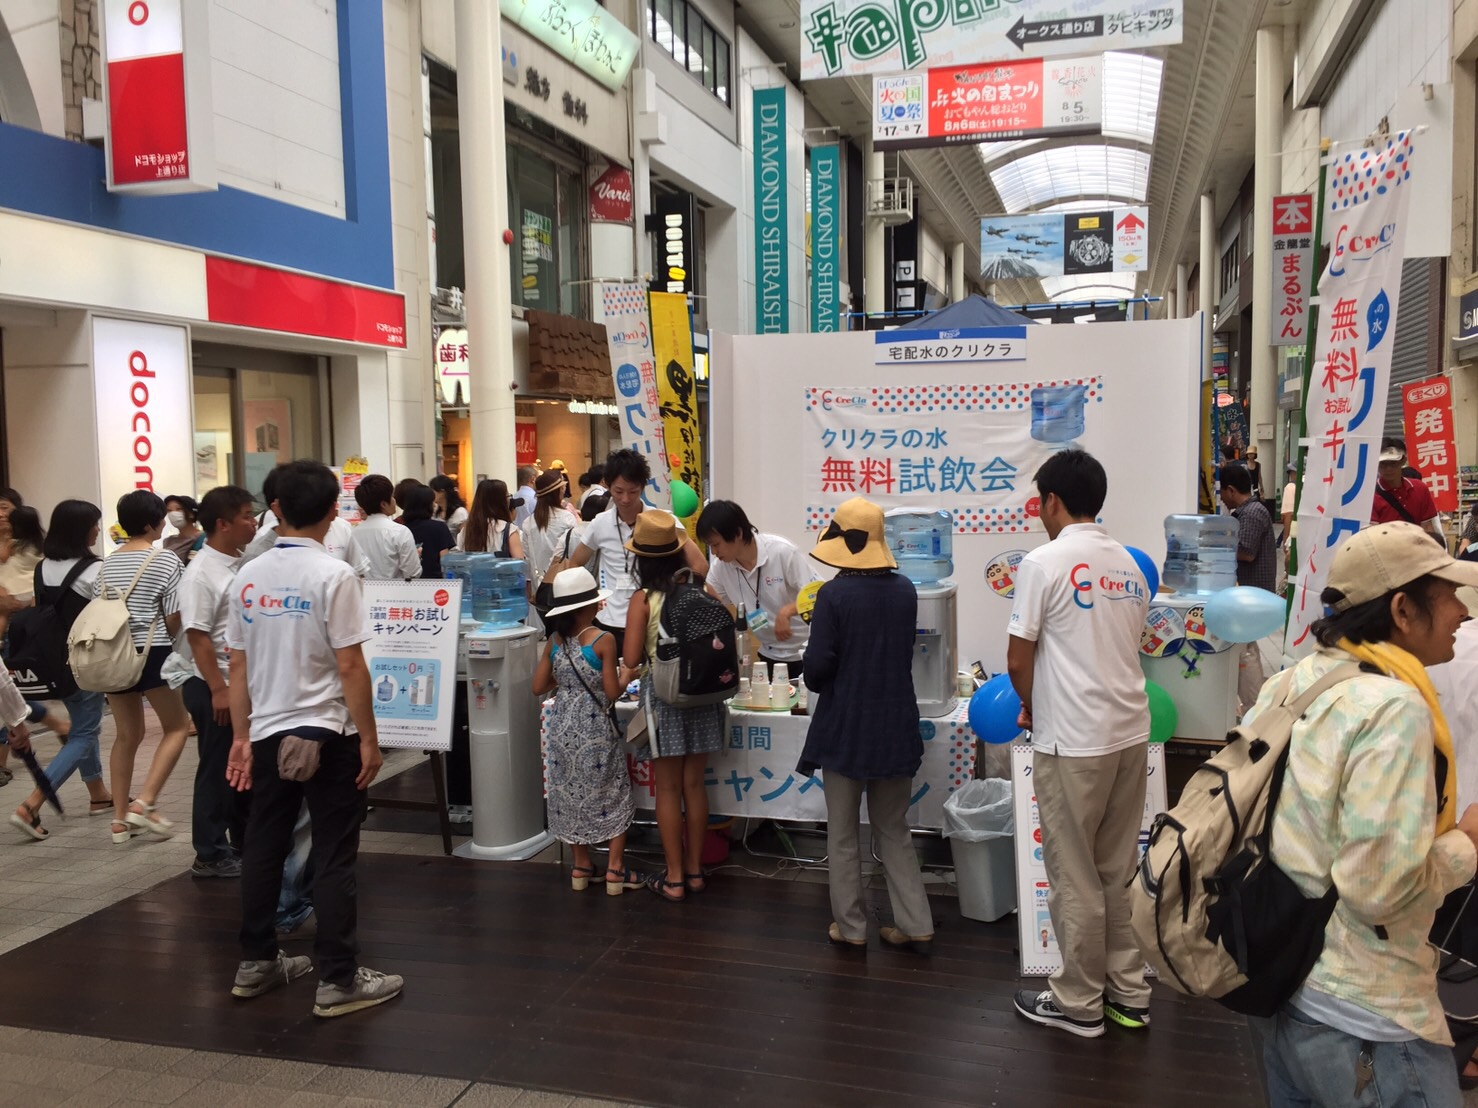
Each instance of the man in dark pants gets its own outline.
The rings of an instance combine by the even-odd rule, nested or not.
[[[189,651],[183,660],[192,673],[182,688],[182,696],[197,730],[198,761],[192,805],[192,839],[196,857],[190,872],[196,878],[241,876],[240,855],[244,839],[245,809],[226,780],[226,766],[232,740],[228,683],[229,665],[226,635],[229,588],[240,564],[241,552],[257,532],[251,493],[234,485],[211,489],[202,500],[196,516],[208,540],[184,571],[178,590],[180,611]]]
[[[289,957],[279,950],[274,926],[284,863],[301,803],[306,800],[311,819],[313,888],[318,927],[314,949],[320,976],[313,1012],[320,1017],[340,1016],[385,1002],[400,993],[404,980],[358,965],[356,863],[367,788],[381,767],[368,670],[360,645],[371,637],[362,588],[351,566],[327,553],[321,544],[337,514],[338,482],[330,470],[319,463],[298,461],[274,470],[280,520],[276,545],[240,570],[231,587],[227,641],[231,649],[229,685],[234,736],[226,775],[234,788],[253,791],[243,866],[242,956],[232,992],[240,998],[256,997],[311,971],[308,957]]]

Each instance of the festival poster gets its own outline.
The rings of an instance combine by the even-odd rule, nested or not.
[[[701,428],[693,369],[693,352],[690,316],[686,296],[678,293],[653,292],[649,294],[652,326],[652,343],[667,465],[670,478],[683,480],[702,499],[703,491]],[[690,533],[695,521],[690,519],[687,523]]]
[[[1450,381],[1445,376],[1435,376],[1403,386],[1403,420],[1408,450],[1408,462],[1419,470],[1439,512],[1456,513],[1459,509],[1456,454]]]
[[[369,613],[372,637],[362,647],[370,673],[372,704],[381,747],[448,752],[451,748],[462,581],[457,579],[364,582],[364,594]]]
[[[1316,646],[1309,629],[1324,612],[1320,598],[1335,550],[1370,521],[1387,400],[1411,187],[1403,187],[1410,178],[1416,145],[1410,131],[1394,135],[1372,148],[1358,142],[1335,147],[1330,154],[1325,200],[1329,259],[1318,286],[1320,309],[1306,405],[1306,464],[1297,512],[1296,566],[1290,615],[1285,635],[1285,654],[1294,660],[1306,656]]]
[[[648,457],[652,477],[642,499],[648,506],[668,510],[671,502],[654,352],[652,340],[647,288],[641,282],[608,282],[600,285],[623,447],[639,451]]]

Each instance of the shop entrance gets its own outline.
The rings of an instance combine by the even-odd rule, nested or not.
[[[195,494],[197,498],[212,487],[227,483],[240,485],[259,497],[266,474],[277,464],[299,458],[324,460],[328,437],[324,424],[326,376],[320,357],[196,342],[193,347]]]

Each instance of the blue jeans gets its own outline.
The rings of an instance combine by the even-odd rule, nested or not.
[[[311,825],[306,801],[300,809],[293,831],[292,845],[284,864],[275,925],[278,932],[290,932],[300,926],[313,911],[307,863],[311,847]]]
[[[80,771],[81,779],[88,783],[102,779],[103,772],[100,756],[100,731],[105,699],[104,694],[80,690],[64,700],[71,723],[70,730],[58,753],[45,769],[49,782],[57,789],[76,771]],[[30,722],[39,722],[46,714],[45,704],[28,701]],[[0,741],[9,740],[7,734]]]
[[[1372,1078],[1360,1096],[1356,1097],[1357,1059],[1363,1045],[1358,1037],[1314,1021],[1289,1003],[1273,1018],[1252,1020],[1262,1039],[1270,1108],[1365,1108],[1371,1106],[1410,1108],[1461,1108],[1458,1072],[1451,1049],[1418,1039],[1368,1044],[1373,1060]]]

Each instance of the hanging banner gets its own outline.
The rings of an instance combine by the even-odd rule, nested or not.
[[[105,113],[105,157],[108,191],[159,195],[216,189],[208,18],[209,5],[178,0],[104,0],[101,20]]]
[[[1032,781],[1033,749],[1029,743],[1022,742],[1011,745],[1012,776],[1015,783],[1013,796],[1020,965],[1021,976],[1049,976],[1062,966],[1062,957],[1048,907],[1050,888],[1043,855],[1042,826]],[[1168,809],[1163,744],[1150,744],[1148,750],[1145,808],[1136,856],[1146,848],[1153,820]]]
[[[804,397],[808,417],[802,448],[802,485],[805,495],[805,526],[814,531],[826,526],[840,502],[859,494],[887,508],[929,506],[951,511],[958,534],[1019,533],[1038,529],[1039,504],[1032,478],[1042,463],[1058,450],[1074,445],[1084,432],[1088,411],[1102,401],[1105,387],[1102,376],[1062,380],[1029,380],[998,384],[922,384],[883,388],[807,388]]]
[[[1418,469],[1439,511],[1454,514],[1459,508],[1456,454],[1453,432],[1452,400],[1450,383],[1446,377],[1437,376],[1403,386],[1403,419],[1408,452],[1408,463]]]
[[[403,581],[364,581],[363,589],[373,635],[362,647],[370,673],[373,710],[381,747],[449,752],[456,695],[457,650],[463,581],[452,578]]]
[[[1138,272],[1147,269],[1148,207],[1128,206],[1099,211],[1017,216],[988,216],[981,220],[981,276],[986,279],[1011,279],[1118,272]]]
[[[814,147],[810,150],[811,173],[811,262],[810,331],[830,333],[839,331],[841,306],[839,284],[841,165],[840,146],[834,144]]]
[[[111,526],[119,497],[141,488],[163,497],[193,486],[195,474],[194,442],[191,427],[190,341],[186,327],[97,317],[92,320],[93,373],[96,428],[104,528]]]
[[[1272,346],[1305,345],[1309,305],[1309,291],[1314,265],[1314,198],[1309,193],[1273,197],[1273,239],[1271,245],[1271,274],[1273,334]]]
[[[1074,0],[1073,4],[1002,3],[997,0],[959,0],[951,5],[925,0],[801,0],[801,80],[913,70],[926,65],[973,64],[984,58],[1039,57],[1177,45],[1183,40],[1183,0]],[[1033,8],[1050,8],[1050,18],[1029,19]]]
[[[1410,178],[1415,148],[1411,132],[1401,132],[1371,149],[1358,142],[1337,147],[1329,155],[1325,221],[1331,256],[1318,285],[1320,311],[1306,406],[1306,465],[1297,512],[1297,567],[1284,653],[1299,659],[1315,648],[1310,625],[1324,614],[1320,599],[1333,554],[1344,540],[1370,522],[1390,377],[1410,188],[1402,187]]]
[[[885,151],[1061,135],[1099,134],[1102,127],[1102,58],[1098,57],[1010,60],[969,66],[934,69],[902,75],[873,78],[873,149]]]
[[[601,295],[620,422],[623,447],[637,450],[648,457],[652,477],[642,497],[648,505],[666,510],[670,508],[669,478],[661,419],[661,402],[659,396],[646,288],[639,282],[608,282],[601,285]]]
[[[756,334],[784,333],[789,331],[788,245],[787,220],[788,208],[786,160],[786,87],[756,89],[753,93],[753,114]]]
[[[702,498],[703,494],[701,427],[697,401],[690,313],[685,295],[653,292],[650,296],[653,348],[668,473],[672,479],[681,479]]]

